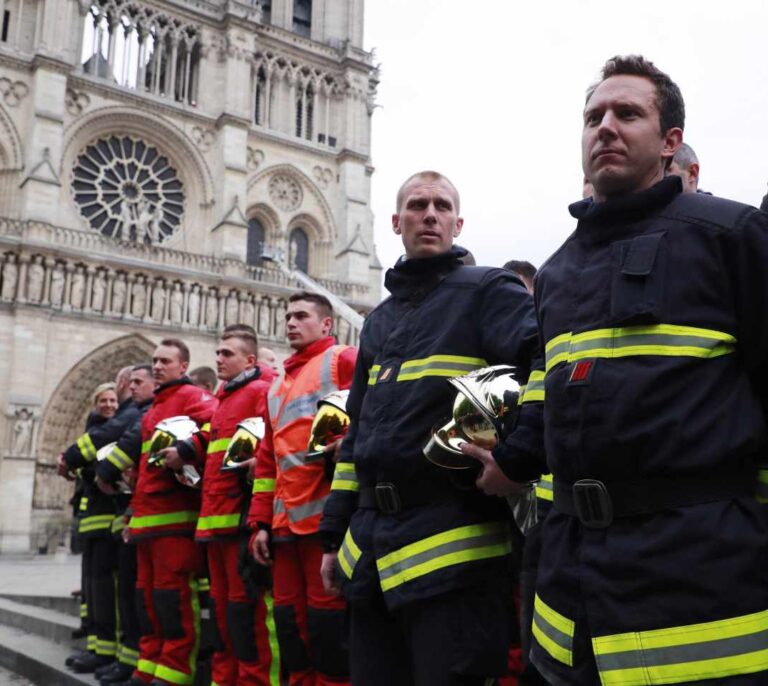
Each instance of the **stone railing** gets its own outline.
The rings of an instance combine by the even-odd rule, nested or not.
[[[119,244],[113,250],[109,244],[117,242],[92,234],[53,227],[46,224],[0,220],[0,303],[38,307],[73,315],[120,320],[169,329],[193,330],[214,335],[227,325],[244,322],[253,326],[262,338],[284,341],[287,299],[297,287],[283,272],[267,267],[247,267],[244,263],[143,245]],[[336,331],[340,342],[355,345],[360,332],[349,321],[337,318]],[[349,285],[336,282],[323,282],[324,287],[336,290]]]

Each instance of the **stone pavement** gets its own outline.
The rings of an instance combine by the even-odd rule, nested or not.
[[[0,667],[0,683],[4,686],[33,686],[33,683],[22,677],[12,673]]]
[[[73,591],[80,588],[80,572],[81,556],[63,553],[52,555],[28,557],[0,556],[0,594],[36,595],[66,597]]]

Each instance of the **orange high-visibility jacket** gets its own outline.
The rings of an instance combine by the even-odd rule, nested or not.
[[[281,530],[299,535],[309,535],[317,532],[324,504],[330,492],[330,484],[324,474],[324,457],[307,459],[307,450],[312,422],[320,399],[332,391],[349,388],[357,351],[347,346],[333,345],[329,338],[329,344],[305,363],[293,378],[287,374],[284,380],[271,390],[269,398],[267,433],[258,454],[249,520],[249,524],[255,529],[259,523],[270,524],[274,531]]]

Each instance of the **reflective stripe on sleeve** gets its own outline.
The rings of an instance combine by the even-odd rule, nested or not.
[[[353,575],[354,569],[362,553],[360,549],[355,542],[352,537],[350,528],[346,533],[338,553],[338,558],[339,565],[347,578],[351,580]]]
[[[226,451],[228,447],[232,437],[221,438],[214,441],[209,442],[207,452],[209,454]]]
[[[335,467],[333,479],[331,486],[331,490],[337,490],[351,491],[355,492],[359,491],[359,484],[355,469],[354,463],[344,462],[338,462]]]
[[[731,353],[735,350],[736,340],[732,335],[718,331],[679,325],[660,324],[656,325],[593,330],[576,334],[564,333],[550,340],[546,345],[546,372],[561,363],[566,363],[588,358],[614,358],[643,355],[678,356],[701,358],[712,358]]]
[[[275,479],[264,478],[254,479],[252,493],[267,493],[275,491],[276,481]]]
[[[108,514],[104,515],[95,515],[86,517],[80,520],[78,529],[79,533],[86,533],[100,530],[111,529],[112,522],[114,518],[114,514]]]
[[[541,478],[537,483],[535,489],[535,494],[537,498],[548,501],[553,501],[553,477],[550,473],[542,476]]]
[[[445,531],[408,545],[379,558],[376,562],[383,591],[388,591],[400,585],[446,567],[506,555],[511,552],[511,541],[508,526],[505,522],[493,522],[465,526]]]
[[[306,450],[301,450],[294,453],[285,455],[278,460],[278,467],[279,471],[284,472],[295,467],[298,467],[318,462],[324,460],[324,454],[308,456]]]
[[[640,632],[636,632],[592,638],[592,642],[602,684],[606,686],[640,686],[720,679],[763,671],[768,668],[768,610],[757,613],[704,623]]]
[[[433,355],[425,358],[403,361],[396,381],[401,382],[415,380],[427,377],[451,377],[462,376],[472,371],[487,366],[487,362],[481,358],[452,355]]]
[[[198,519],[197,530],[202,531],[238,527],[240,522],[240,513],[233,513],[235,514],[203,516]]]
[[[119,470],[124,471],[133,466],[133,460],[122,450],[116,446],[115,446],[106,457],[107,461],[109,462]]]
[[[375,364],[369,369],[368,376],[368,385],[374,385],[376,382],[378,374],[381,369],[381,365]]]
[[[147,453],[151,447],[152,441],[150,438],[149,440],[142,442],[141,449],[142,454]]]
[[[542,402],[545,398],[545,389],[544,385],[545,377],[545,371],[531,371],[526,387],[520,389],[520,396],[522,399],[522,403],[537,402]]]
[[[76,444],[85,461],[92,462],[96,457],[97,451],[90,436],[86,433],[78,437]]]
[[[569,666],[573,666],[573,642],[575,623],[556,611],[548,605],[536,594],[535,598],[532,631],[534,637],[541,647],[554,659]]]
[[[199,512],[195,511],[178,511],[174,512],[154,515],[136,516],[132,517],[129,524],[129,528],[149,528],[176,524],[189,523],[193,523],[197,521]]]

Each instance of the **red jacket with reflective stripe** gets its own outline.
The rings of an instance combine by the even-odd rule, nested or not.
[[[208,432],[208,424],[218,404],[218,400],[208,392],[193,385],[188,378],[163,385],[157,390],[151,407],[142,418],[142,450],[137,483],[131,503],[133,515],[129,526],[134,537],[139,537],[194,533],[200,506],[200,491],[184,486],[177,481],[171,470],[163,467],[149,466],[147,462],[149,443],[157,424],[164,419],[180,415],[188,415],[203,431]]]
[[[260,375],[228,390],[225,383],[217,393],[219,404],[211,420],[210,434],[207,441],[203,434],[198,434],[195,443],[201,454],[206,454],[202,494],[202,503],[195,538],[203,541],[222,536],[229,536],[237,532],[247,493],[244,489],[245,470],[221,471],[222,461],[230,440],[236,431],[238,423],[246,418],[262,416],[267,421],[267,396],[271,385]]]
[[[351,385],[357,353],[355,348],[336,345],[332,337],[326,337],[311,344],[285,361],[286,374],[284,380],[270,393],[267,432],[259,451],[255,472],[254,490],[248,520],[250,526],[255,529],[259,523],[271,525],[277,535],[288,533],[307,535],[317,532],[324,502],[330,491],[330,485],[324,474],[324,458],[307,461],[306,456],[312,422],[317,410],[317,401],[334,390],[347,389]]]

